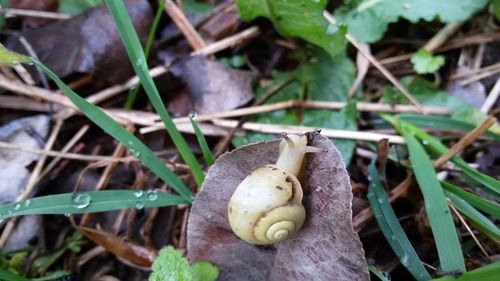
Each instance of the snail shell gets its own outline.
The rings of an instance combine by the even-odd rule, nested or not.
[[[303,193],[301,185],[296,175],[300,172],[305,152],[318,152],[317,148],[307,146],[307,139],[305,135],[299,136],[292,135],[286,137],[280,144],[280,154],[275,165],[269,164],[255,170],[240,183],[233,194],[228,205],[228,216],[230,225],[234,233],[240,238],[252,244],[264,245],[277,243],[291,237],[303,226],[306,214],[302,203]]]

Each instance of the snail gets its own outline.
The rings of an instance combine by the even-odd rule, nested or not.
[[[304,224],[306,213],[302,203],[303,193],[301,185],[297,178],[302,168],[305,154],[311,152],[319,152],[321,149],[307,145],[307,137],[303,135],[287,135],[279,144],[279,155],[276,164],[265,165],[255,170],[246,177],[238,186],[230,199],[228,206],[228,218],[232,230],[239,238],[251,244],[264,245],[277,243],[287,239],[294,235]]]

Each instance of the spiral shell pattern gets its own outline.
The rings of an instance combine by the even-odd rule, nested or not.
[[[240,183],[230,200],[228,208],[228,216],[231,227],[238,237],[250,243],[255,244],[264,245],[277,243],[289,238],[301,228],[305,219],[305,210],[301,203],[303,195],[300,183],[295,176],[280,169],[273,165],[265,165],[252,173]]]

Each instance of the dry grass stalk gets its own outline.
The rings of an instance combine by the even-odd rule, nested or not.
[[[181,31],[191,46],[194,50],[198,50],[203,49],[206,45],[204,41],[191,24],[181,9],[171,0],[166,0],[165,10],[177,26]]]

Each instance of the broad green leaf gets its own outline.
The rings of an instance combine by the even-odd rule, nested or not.
[[[170,246],[168,246],[161,249],[158,256],[155,260],[152,266],[153,271],[149,277],[149,281],[192,281],[193,274],[192,273],[188,262],[177,250]]]
[[[412,56],[411,61],[413,65],[415,71],[420,74],[432,73],[437,71],[441,66],[443,66],[445,61],[443,56],[439,55],[435,57],[433,54],[426,50],[421,49]]]
[[[453,276],[449,275],[436,279],[432,279],[435,281],[490,281],[498,279],[498,276],[500,276],[500,260],[493,263],[473,270],[465,273],[457,278]]]
[[[379,226],[387,241],[395,253],[399,258],[403,266],[405,266],[415,279],[420,281],[429,280],[431,277],[425,269],[416,252],[402,228],[396,215],[393,210],[389,200],[389,198],[381,182],[375,165],[376,159],[373,159],[368,169],[370,184],[367,196],[370,206]]]
[[[465,271],[465,266],[460,244],[452,217],[443,191],[438,180],[430,159],[423,147],[417,140],[411,130],[407,129],[404,124],[400,124],[400,126],[396,126],[406,141],[409,153],[409,158],[412,164],[413,170],[424,199],[426,213],[429,221],[436,245],[442,271],[451,271],[458,270]]]
[[[294,99],[304,100],[339,101],[347,101],[347,93],[355,78],[355,69],[353,63],[344,55],[332,59],[323,51],[318,49],[311,51],[307,50],[301,54],[303,62],[295,71],[286,73],[278,72],[273,73],[275,79],[269,88],[291,77],[296,77],[296,81],[292,82],[269,98],[266,103],[272,103]],[[288,109],[259,114],[252,117],[251,121],[260,123],[273,124],[298,125],[346,130],[357,130],[357,112],[353,103],[347,107],[339,111],[315,109]],[[355,141],[331,139],[340,151],[346,164],[350,163],[355,146]],[[248,132],[245,137],[233,137],[233,144],[237,146],[273,138],[272,135]],[[257,88],[256,97],[262,96],[268,89]]]
[[[335,17],[342,23],[348,25],[348,32],[361,42],[375,42],[382,38],[387,29],[389,23],[397,22],[399,18],[403,18],[415,23],[421,20],[431,21],[437,18],[444,23],[463,21],[468,19],[487,4],[488,0],[426,0],[357,0],[345,5],[335,11]]]
[[[337,30],[328,29],[329,23],[323,18],[323,12],[328,1],[324,0],[298,1],[278,0],[236,0],[239,9],[240,15],[243,20],[249,21],[259,17],[264,17],[270,19],[273,23],[275,27],[283,36],[296,37],[321,47],[333,57],[344,52],[345,46],[345,27],[342,26]]]
[[[191,271],[193,276],[192,281],[215,281],[217,278],[219,274],[219,270],[218,268],[207,261],[196,261],[191,267]]]
[[[68,193],[37,197],[23,201],[0,205],[0,219],[23,215],[46,214],[77,214],[93,212],[100,212],[124,209],[125,208],[143,208],[169,206],[187,203],[182,197],[162,192],[151,191],[147,192],[131,190],[103,190],[103,191]]]
[[[86,11],[96,6],[100,5],[104,3],[104,0],[61,0],[59,1],[58,12],[60,13],[73,15],[77,15]]]

